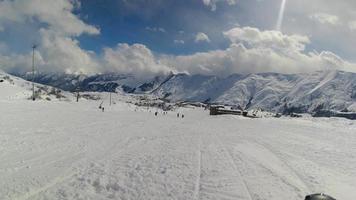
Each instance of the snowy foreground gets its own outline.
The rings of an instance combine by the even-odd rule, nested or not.
[[[182,109],[178,111],[185,114],[185,119],[175,117],[177,112],[171,112],[166,115],[154,116],[155,108],[151,112],[141,109],[135,111],[135,106],[120,102],[110,107],[107,104],[105,112],[98,111],[98,101],[65,102],[53,101],[49,102],[41,101],[34,102],[19,98],[0,98],[0,199],[231,199],[255,200],[259,199],[288,200],[302,200],[307,193],[325,192],[341,200],[352,200],[356,198],[356,123],[352,121],[332,119],[249,119],[236,116],[225,116],[211,117],[206,111],[199,109]],[[2,90],[6,94],[17,90],[13,88]]]
[[[351,121],[293,119],[248,119],[232,116],[210,117],[206,111],[198,109],[189,109],[181,110],[185,115],[185,119],[177,119],[174,113],[154,117],[153,113],[141,110],[135,112],[133,106],[122,103],[109,108],[103,113],[97,109],[97,102],[86,102],[78,103],[59,102],[1,101],[0,105],[1,109],[0,152],[0,199],[256,199],[303,199],[305,194],[317,192],[326,192],[340,199],[354,199],[356,195],[356,124]]]

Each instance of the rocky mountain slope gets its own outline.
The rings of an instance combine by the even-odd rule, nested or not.
[[[254,108],[260,108],[271,111],[280,112],[296,112],[300,113],[311,112],[324,109],[340,111],[345,110],[356,111],[356,74],[354,73],[339,71],[320,71],[309,74],[289,74],[267,73],[242,75],[236,74],[223,78],[214,76],[179,74],[171,74],[164,76],[158,76],[152,79],[146,80],[137,80],[134,75],[111,74],[106,74],[91,76],[56,74],[40,74],[36,76],[35,81],[41,83],[72,91],[78,89],[82,91],[110,91],[121,90],[128,93],[147,94],[152,94],[170,101],[196,101],[210,103],[215,103],[239,106],[245,109]],[[30,79],[32,75],[20,75],[25,78]]]

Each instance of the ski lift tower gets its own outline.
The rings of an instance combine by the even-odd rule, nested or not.
[[[76,102],[79,102],[80,94],[80,88],[78,85],[75,90],[76,96]]]
[[[111,107],[112,103],[116,104],[115,103],[112,99],[112,93],[116,93],[115,89],[116,90],[115,88],[114,90],[114,85],[111,85],[109,89],[109,97],[110,99],[109,104]]]
[[[110,89],[110,104],[109,104],[111,107],[112,103],[112,91]]]
[[[81,98],[80,93],[81,92],[83,92],[82,85],[81,85],[85,79],[85,76],[82,74],[81,73],[78,77],[77,83],[76,87],[74,91],[76,96],[76,102],[79,102],[80,98]]]
[[[38,46],[34,44],[32,47],[33,54],[32,55],[32,100],[35,101],[35,83],[34,85],[35,77],[35,73],[34,58],[35,60],[34,56],[35,58],[34,52],[35,54],[35,50],[37,47]]]

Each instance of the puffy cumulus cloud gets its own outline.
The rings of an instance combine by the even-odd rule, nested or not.
[[[212,11],[215,11],[217,9],[217,5],[215,5],[219,2],[225,2],[229,5],[235,5],[237,0],[203,0],[204,5],[205,5],[211,8]]]
[[[356,71],[356,65],[343,60],[339,56],[327,51],[319,53],[313,52],[305,52],[305,45],[309,43],[309,39],[305,36],[293,35],[285,35],[276,31],[261,31],[255,28],[246,27],[244,28],[234,28],[224,33],[232,42],[229,48],[223,50],[219,50],[197,53],[190,55],[171,57],[164,58],[162,62],[171,66],[175,66],[178,71],[187,72],[193,74],[201,74],[225,76],[236,73],[252,73],[269,72],[292,73],[304,73],[319,70],[327,70],[336,69],[350,71]]]
[[[0,68],[6,71],[11,72],[18,72],[29,71],[33,68],[32,67],[30,63],[32,63],[32,53],[27,53],[29,54],[18,54],[4,55],[0,55]],[[44,62],[42,57],[40,53],[36,50],[35,53],[36,65],[43,66]]]
[[[356,16],[355,12],[348,12],[356,6],[355,1],[343,0],[338,1],[330,0],[311,0],[289,1],[287,5],[294,9],[292,13],[287,12],[287,19],[293,18],[297,19],[284,24],[286,33],[299,33],[297,34],[284,34],[278,31],[262,31],[258,28],[246,27],[237,27],[222,33],[231,43],[228,48],[179,56],[169,55],[154,55],[150,49],[143,45],[139,44],[130,45],[126,44],[120,44],[113,48],[104,48],[101,56],[81,48],[77,37],[83,34],[95,35],[100,34],[99,28],[84,22],[73,12],[80,8],[80,3],[76,0],[0,0],[0,31],[7,31],[15,26],[17,30],[28,30],[20,28],[29,26],[33,27],[39,46],[36,52],[36,66],[40,71],[63,72],[74,73],[79,72],[84,73],[111,72],[136,74],[142,78],[172,71],[187,72],[193,74],[205,74],[225,76],[235,73],[276,72],[290,73],[307,72],[326,69],[339,69],[349,71],[355,71],[356,67],[353,63],[347,62],[334,53],[326,51],[316,52],[307,52],[306,47],[311,42],[309,38],[303,35],[312,35],[322,42],[313,46],[330,43],[334,46],[343,45],[341,49],[346,51],[350,44],[350,52],[354,52],[354,36],[350,30],[356,30],[355,25]],[[0,44],[0,65],[9,70],[26,71],[31,69],[31,51],[21,54],[9,53],[6,41]],[[339,21],[347,25],[348,32],[340,31],[343,26],[329,30],[326,25],[315,28],[315,23],[307,17],[314,13],[334,13],[340,20],[320,15],[313,17],[326,23],[335,23]],[[130,7],[129,11],[141,12],[146,4],[141,4],[144,0],[127,1],[125,8]],[[226,2],[231,5],[235,4],[236,0],[203,0],[204,4],[215,10],[218,2]],[[168,1],[156,0],[152,9],[152,13],[165,8]],[[195,42],[210,42],[208,35],[204,33],[198,33],[195,38]],[[164,32],[163,29],[149,27],[147,30]],[[208,33],[212,38],[216,30]],[[331,34],[330,31],[337,31],[341,34]],[[184,42],[175,40],[176,45]],[[335,8],[343,13],[334,12]],[[295,26],[304,28],[296,30]],[[259,1],[260,4],[268,1]],[[24,31],[23,35],[30,34]],[[329,49],[322,47],[317,46],[321,49]],[[260,12],[249,12],[254,14]],[[264,6],[259,6],[265,10]],[[321,10],[312,10],[316,8]],[[207,28],[203,30],[211,30]]]
[[[58,33],[73,35],[77,36],[83,33],[94,34],[99,34],[100,30],[93,26],[86,24],[75,15],[73,14],[73,10],[79,7],[80,3],[75,0],[26,0],[27,1],[19,0],[5,0],[0,2],[0,27],[5,28],[4,24],[7,22],[20,23],[24,23],[33,22],[37,20],[48,25],[48,29],[54,30],[57,34]]]
[[[63,71],[67,73],[84,73],[89,74],[98,72],[100,66],[95,58],[97,56],[93,53],[85,50],[79,47],[79,43],[76,39],[69,37],[64,37],[56,34],[56,32],[42,29],[40,32],[42,37],[41,45],[39,46],[39,50],[41,53],[42,58],[44,62],[41,68],[43,70],[54,72],[59,71]]]
[[[208,42],[209,44],[210,40],[207,34],[206,34],[202,32],[198,32],[200,33],[197,33],[195,37],[195,41],[196,43],[203,42]]]
[[[262,31],[256,28],[248,27],[237,27],[223,33],[232,43],[227,49],[204,52],[200,52],[189,55],[173,56],[175,55],[165,55],[155,56],[146,46],[139,44],[130,45],[126,44],[119,44],[115,49],[109,48],[104,49],[104,65],[107,71],[111,71],[136,74],[142,77],[151,76],[172,71],[179,72],[184,72],[192,74],[198,74],[226,76],[236,73],[253,73],[268,72],[291,73],[303,73],[312,72],[318,70],[335,70],[356,71],[356,64],[345,61],[337,55],[329,51],[315,52],[306,52],[306,46],[311,42],[307,36],[297,35],[287,35],[277,31]]]
[[[36,58],[36,67],[38,71],[45,72],[54,72],[77,73],[91,74],[100,72],[100,65],[98,62],[97,56],[95,53],[82,49],[79,45],[79,41],[74,38],[62,36],[50,30],[41,29],[40,31],[41,39],[39,43],[38,47],[36,51],[38,55]],[[14,64],[10,64],[7,66],[13,66],[14,68],[8,70],[19,72],[25,72],[29,71],[31,67],[30,64],[32,61],[28,60],[25,62],[17,62],[17,60],[25,60],[23,59],[16,59],[26,57],[31,60],[31,55],[12,54],[11,57],[14,57]]]
[[[310,39],[315,42],[312,46],[320,51],[324,49],[335,51],[347,59],[354,60],[355,45],[356,41],[355,33],[352,29],[352,24],[351,22],[356,20],[356,1],[350,0],[299,0],[297,1],[288,1],[285,16],[285,22],[282,30],[287,33],[293,33],[310,36]]]
[[[36,68],[41,71],[51,72],[86,73],[95,73],[98,69],[98,64],[93,53],[80,48],[79,43],[76,37],[85,34],[96,35],[101,33],[99,29],[82,21],[77,15],[73,14],[74,10],[80,7],[79,1],[75,0],[48,0],[44,1],[40,0],[5,0],[0,2],[0,27],[3,27],[3,32],[16,26],[15,30],[26,30],[26,26],[38,27],[36,31],[30,34],[36,34],[38,46],[36,60]],[[27,58],[31,58],[30,53],[26,54],[21,54],[11,53],[10,55],[2,56],[3,67],[10,71],[24,72],[28,71],[31,65]],[[24,37],[27,35],[24,31]]]
[[[28,0],[24,1],[20,0],[6,0],[0,2],[0,26],[4,27],[3,32],[14,27],[18,29],[24,28],[28,24],[36,26],[38,47],[36,50],[36,69],[42,72],[52,72],[83,73],[88,74],[104,72],[131,73],[143,77],[169,72],[171,70],[164,65],[160,64],[158,60],[146,46],[138,44],[131,45],[125,44],[120,44],[114,48],[104,48],[101,56],[81,48],[77,37],[83,34],[95,35],[100,33],[99,29],[91,25],[85,23],[77,16],[72,13],[80,6],[79,1],[71,0],[50,0],[46,1],[38,0]],[[31,70],[31,50],[23,54],[10,53],[0,55],[0,65],[8,71],[17,72],[26,72]],[[148,28],[148,30],[160,32],[165,32],[164,28]],[[0,44],[1,50],[7,46]]]
[[[260,31],[259,29],[250,27],[242,27],[244,28],[237,27],[223,33],[232,43],[236,43],[241,42],[248,46],[254,47],[258,47],[269,48],[277,50],[279,49],[282,50],[288,49],[288,51],[293,52],[303,51],[306,44],[310,43],[309,37],[298,35],[285,35],[278,31]]]
[[[325,13],[317,13],[309,15],[309,18],[319,23],[323,24],[336,25],[340,25],[341,23],[340,18],[338,16]]]
[[[139,44],[127,45],[129,44],[119,44],[114,48],[104,48],[103,64],[105,67],[106,72],[115,72],[129,74],[133,74],[141,78],[146,78],[160,74],[167,73],[173,70],[161,63],[145,45]]]
[[[36,71],[45,72],[55,72],[76,73],[80,73],[91,74],[100,72],[100,66],[94,54],[90,52],[86,51],[82,49],[78,46],[78,41],[69,37],[62,37],[47,31],[41,31],[42,38],[41,45],[36,49],[35,54],[35,63]],[[32,67],[32,52],[25,54],[20,54],[0,55],[0,66],[5,70],[11,72],[15,72],[19,73],[31,71]]]

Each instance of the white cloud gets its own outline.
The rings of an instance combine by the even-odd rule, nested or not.
[[[4,22],[23,23],[33,22],[37,20],[48,25],[48,29],[54,30],[57,34],[62,33],[62,34],[78,36],[84,33],[93,34],[99,34],[100,30],[93,26],[86,24],[75,15],[71,12],[80,4],[75,0],[27,0],[26,1],[20,0],[5,0],[0,2],[0,26],[4,27]]]
[[[93,53],[82,49],[78,45],[78,41],[70,37],[66,37],[58,35],[50,31],[44,29],[40,31],[41,36],[41,40],[40,44],[36,50],[35,63],[36,71],[45,72],[54,72],[77,73],[91,74],[100,72],[100,66]],[[32,62],[32,52],[28,52],[27,54],[11,54],[7,56],[0,56],[0,64],[6,71],[17,72],[27,72],[31,70]]]
[[[310,43],[309,37],[298,35],[285,35],[278,31],[260,31],[259,29],[250,27],[242,27],[244,28],[237,27],[223,33],[227,38],[229,38],[232,43],[237,43],[241,42],[246,44],[247,46],[269,48],[277,50],[282,49],[287,49],[292,52],[301,51],[305,49],[306,44]]]
[[[234,28],[224,33],[232,42],[231,46],[224,50],[219,50],[197,53],[191,55],[179,56],[174,57],[170,56],[163,58],[162,62],[169,66],[173,66],[179,71],[184,71],[193,74],[202,74],[226,76],[235,73],[250,73],[269,72],[292,73],[301,73],[312,72],[317,70],[336,69],[350,71],[356,71],[356,65],[345,61],[333,53],[325,51],[320,53],[312,52],[305,52],[305,47],[309,42],[308,37],[297,35],[285,35],[277,31],[261,31],[255,28],[246,27],[244,28]]]
[[[309,18],[312,19],[312,20],[322,24],[336,25],[340,25],[341,24],[340,19],[338,16],[325,13],[316,13],[309,16]]]
[[[166,31],[164,28],[160,27],[146,27],[145,29],[149,31],[156,32],[160,32],[165,33]]]
[[[207,34],[206,34],[202,32],[198,32],[200,33],[197,33],[195,37],[195,41],[196,43],[203,42],[208,42],[209,44],[210,40]]]
[[[229,5],[235,5],[237,1],[238,0],[202,0],[204,5],[205,5],[211,8],[212,11],[215,11],[217,9],[217,5],[215,5],[219,2],[225,2]]]
[[[166,65],[161,64],[158,60],[153,54],[150,49],[148,49],[145,45],[139,44],[127,45],[129,44],[118,44],[116,48],[112,49],[113,48],[104,48],[104,56],[103,60],[106,72],[116,72],[123,73],[127,74],[127,73],[136,75],[140,78],[148,78],[148,77],[163,73],[167,73],[171,71]]]
[[[36,64],[36,68],[41,71],[60,72],[65,72],[72,73],[76,72],[89,73],[95,73],[98,69],[98,65],[94,54],[80,48],[79,43],[75,38],[83,34],[97,35],[101,33],[99,29],[82,21],[82,20],[72,12],[80,6],[79,0],[48,0],[44,1],[40,0],[12,0],[0,1],[0,27],[3,27],[5,32],[15,26],[17,30],[25,29],[29,26],[38,28],[36,33],[28,33],[31,34],[36,34],[38,46]],[[3,67],[9,70],[25,71],[29,70],[30,62],[27,57],[31,58],[30,54],[19,54],[9,53],[12,55],[3,56]],[[24,32],[23,34],[28,34]]]
[[[40,51],[44,61],[45,62],[43,67],[48,71],[55,71],[62,70],[68,73],[74,73],[78,72],[83,73],[94,73],[98,72],[99,65],[95,59],[94,60],[95,55],[90,52],[83,49],[79,47],[79,42],[75,39],[58,35],[55,32],[43,29],[41,32],[42,39],[41,44],[39,47],[39,51]]]
[[[177,44],[185,44],[185,41],[183,40],[174,40],[174,43]]]
[[[313,48],[320,50],[326,49],[334,51],[341,55],[347,59],[355,61],[354,55],[356,38],[353,31],[351,31],[353,26],[349,23],[356,20],[356,1],[350,0],[300,0],[296,1],[288,1],[285,19],[287,23],[283,23],[283,30],[287,33],[292,33],[310,36]],[[266,16],[267,10],[262,5],[260,10],[257,11],[264,12],[262,8],[266,11],[262,16]],[[262,24],[264,19],[259,19]],[[310,19],[311,15],[314,20]],[[296,19],[293,21],[290,19]]]
[[[163,55],[155,56],[149,48],[141,44],[130,45],[126,44],[120,44],[114,48],[104,48],[102,57],[80,47],[77,37],[83,34],[95,35],[100,33],[99,28],[85,23],[72,12],[79,7],[79,2],[75,0],[49,0],[45,1],[39,0],[0,0],[0,31],[6,31],[15,25],[17,30],[29,24],[39,28],[37,30],[39,47],[36,53],[36,67],[42,71],[64,72],[72,73],[79,72],[86,73],[107,72],[130,73],[143,77],[151,76],[172,71],[188,72],[192,74],[204,74],[225,76],[234,73],[274,72],[292,73],[305,72],[327,69],[337,69],[349,71],[355,71],[356,65],[344,60],[339,56],[331,52],[323,51],[321,53],[307,52],[306,48],[311,42],[307,35],[316,35],[315,32],[309,32],[289,35],[276,31],[262,31],[258,28],[246,27],[238,27],[224,32],[224,36],[231,41],[231,45],[226,49],[203,52],[183,56]],[[7,51],[7,46],[0,43],[0,64],[10,70],[29,70],[31,66],[31,52],[20,54],[9,53],[5,54],[1,52]],[[341,19],[356,19],[350,15],[341,15],[337,12],[338,19],[328,16],[318,15],[312,17],[319,22],[331,24],[345,23]],[[215,10],[217,2],[226,2],[232,5],[237,1],[221,0],[203,0],[204,4]],[[195,42],[210,42],[208,35],[202,32],[195,35]],[[296,14],[295,19],[292,24],[297,23],[313,12],[299,9],[303,18]],[[342,0],[343,4],[328,0],[331,5],[348,7],[351,1],[344,5],[346,1]],[[346,37],[336,40],[342,44],[353,44],[348,40],[353,37]],[[350,21],[347,26],[348,30],[356,30],[356,21]],[[165,32],[164,28],[154,27],[147,27],[148,31]],[[336,39],[330,37],[331,33],[325,34],[324,29],[318,39],[322,38],[323,34],[331,41]],[[309,24],[303,26],[303,30],[313,29],[310,19]],[[290,6],[298,7],[299,3],[290,0]],[[173,40],[177,44],[183,44],[184,40]],[[315,7],[316,1],[306,1]],[[285,28],[291,32],[297,32],[290,28]],[[328,9],[323,9],[327,13]]]
[[[5,56],[6,55],[0,55],[0,66],[1,66],[3,70],[13,72],[22,72],[26,70],[26,72],[30,71],[32,67],[31,68],[32,58],[32,51],[31,53],[25,54],[13,54]],[[38,70],[38,66],[43,66],[44,64],[43,59],[39,52],[35,50],[35,58],[36,62],[35,64],[36,68],[36,72]]]

